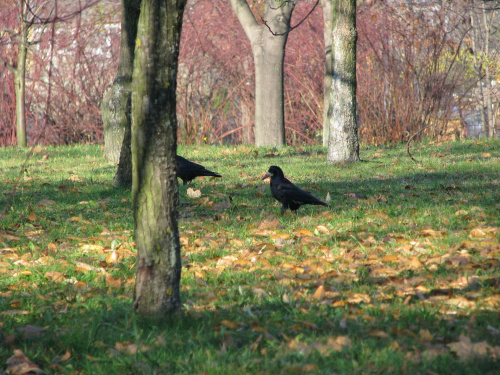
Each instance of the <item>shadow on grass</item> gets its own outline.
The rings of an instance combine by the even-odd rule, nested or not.
[[[496,313],[488,310],[463,311],[457,315],[442,314],[439,307],[404,302],[399,298],[368,306],[362,315],[357,306],[349,305],[337,308],[303,298],[292,299],[289,303],[282,302],[283,290],[277,287],[270,296],[257,298],[248,287],[234,292],[222,285],[188,290],[182,297],[189,303],[182,313],[176,313],[159,321],[139,318],[133,314],[130,300],[115,294],[96,290],[91,302],[83,299],[55,305],[39,304],[27,316],[3,315],[4,331],[15,329],[15,339],[11,338],[11,346],[0,350],[2,367],[14,348],[20,348],[47,373],[76,372],[98,374],[176,374],[187,373],[228,374],[240,371],[247,373],[273,373],[302,371],[304,364],[315,364],[315,373],[418,373],[495,374],[496,365],[489,355],[473,357],[469,360],[460,360],[448,349],[447,344],[457,342],[461,333],[471,337],[473,342],[485,340],[499,342],[498,338],[488,334],[486,326],[498,324]],[[225,290],[228,292],[220,298],[220,306],[215,306],[195,297]],[[350,344],[336,346],[328,343],[328,339],[345,336],[349,338]],[[44,332],[16,330],[27,324],[45,328]],[[53,360],[67,351],[71,352],[71,358],[61,363]],[[421,335],[421,330],[427,330],[431,336],[426,338]],[[20,293],[13,298],[28,298]],[[44,286],[37,293],[45,293]]]

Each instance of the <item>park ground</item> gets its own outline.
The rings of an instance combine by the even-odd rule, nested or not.
[[[13,148],[0,149],[0,270],[0,373],[96,374],[252,374],[498,374],[500,351],[500,142],[494,139],[446,143],[427,142],[414,144],[412,153],[418,164],[407,157],[405,147],[361,147],[362,163],[327,166],[325,150],[319,147],[289,147],[277,150],[240,146],[179,147],[178,153],[223,175],[221,179],[200,179],[180,188],[179,228],[182,247],[181,311],[158,322],[141,319],[132,312],[136,254],[133,239],[133,217],[130,190],[112,186],[115,167],[105,160],[101,146],[37,147],[25,165],[26,151]],[[291,181],[329,203],[330,207],[304,206],[295,214],[280,215],[280,206],[271,196],[268,182],[260,180],[271,164],[280,166]]]

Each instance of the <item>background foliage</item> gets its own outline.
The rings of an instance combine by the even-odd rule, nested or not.
[[[498,81],[498,32],[492,30],[489,55],[484,53],[477,37],[476,50],[472,49],[471,16],[478,12],[477,3],[456,0],[449,2],[426,2],[424,6],[399,2],[363,2],[358,5],[358,106],[361,141],[368,143],[392,143],[407,140],[410,135],[430,125],[427,135],[461,137],[465,135],[464,118],[481,103],[476,90],[482,73],[476,74],[473,55],[490,67],[491,79]],[[100,107],[103,94],[114,78],[118,60],[120,35],[119,0],[99,1],[91,8],[57,23],[55,42],[56,58],[49,62],[50,34],[44,24],[34,26],[31,39],[37,42],[30,49],[27,78],[28,138],[32,141],[38,133],[45,115],[49,114],[49,125],[40,139],[41,144],[99,143],[103,141]],[[251,126],[254,112],[253,65],[249,42],[227,3],[223,0],[205,1],[191,0],[186,8],[181,45],[178,96],[179,139],[183,143],[252,143]],[[324,53],[322,12],[318,6],[307,20],[289,35],[285,63],[285,100],[287,143],[292,144],[320,144],[322,125]],[[13,75],[0,65],[0,145],[15,144]],[[2,18],[0,22],[0,55],[10,63],[16,60],[15,34],[7,32],[16,28],[16,3],[2,2]],[[298,22],[314,6],[314,1],[304,0],[297,4],[291,24]],[[46,109],[47,73],[51,64],[53,71],[51,109]],[[496,111],[498,109],[498,84],[490,89]],[[263,1],[251,2],[254,12],[261,11]]]

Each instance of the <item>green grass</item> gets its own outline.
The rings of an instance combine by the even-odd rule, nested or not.
[[[180,186],[180,229],[183,263],[181,286],[183,310],[159,323],[138,318],[132,311],[135,259],[130,191],[112,186],[115,167],[104,160],[100,146],[42,147],[26,164],[16,191],[11,195],[27,151],[10,148],[0,150],[0,211],[7,207],[7,214],[0,219],[0,372],[9,368],[7,361],[18,348],[43,371],[50,374],[294,374],[403,374],[494,374],[500,352],[499,295],[500,219],[500,141],[468,141],[442,144],[417,144],[411,151],[420,164],[410,161],[403,148],[362,147],[362,163],[328,166],[324,149],[317,147],[261,149],[246,146],[180,147],[178,153],[224,175],[222,179],[197,179],[192,185]],[[280,205],[271,197],[268,184],[259,179],[270,165],[280,165],[289,179],[324,200],[329,193],[331,208],[304,206],[296,214],[279,215]],[[193,199],[187,196],[187,188],[201,189],[202,197]],[[258,229],[259,224],[276,220],[270,227]]]

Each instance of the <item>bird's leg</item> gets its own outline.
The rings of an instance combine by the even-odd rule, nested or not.
[[[284,214],[287,208],[288,208],[286,204],[282,204],[281,213],[282,214]]]

